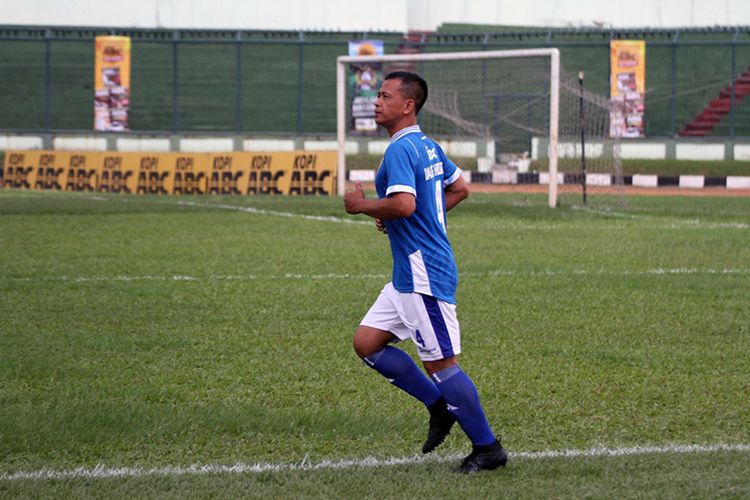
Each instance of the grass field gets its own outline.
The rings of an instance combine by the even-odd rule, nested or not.
[[[512,454],[507,469],[465,477],[451,472],[471,446],[460,430],[454,431],[437,453],[424,460],[417,455],[426,430],[426,411],[356,359],[350,341],[353,330],[390,275],[388,243],[365,218],[345,215],[339,198],[221,197],[158,198],[0,190],[0,245],[4,265],[0,273],[0,497],[25,498],[355,497],[526,498],[748,498],[750,489],[750,198],[632,197],[624,210],[547,209],[545,195],[474,195],[449,215],[449,229],[461,272],[458,310],[463,336],[462,366],[476,381],[488,418]]]

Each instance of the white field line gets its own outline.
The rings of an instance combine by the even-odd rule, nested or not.
[[[307,461],[307,457],[299,463],[238,463],[231,465],[212,464],[183,466],[170,466],[154,468],[134,467],[111,468],[101,465],[91,468],[84,467],[60,470],[45,469],[0,474],[0,481],[75,479],[91,479],[160,476],[193,476],[213,474],[241,474],[275,472],[328,470],[362,469],[420,463],[443,463],[461,460],[462,454],[436,455],[383,458],[369,457],[362,459],[326,460],[314,463]],[[598,447],[581,450],[552,450],[533,452],[510,452],[510,460],[529,460],[601,457],[619,457],[637,455],[672,454],[689,454],[727,452],[750,452],[750,445],[740,444],[690,445],[669,444],[662,446],[641,446],[617,448]]]
[[[246,206],[242,206],[222,204],[209,204],[184,201],[178,201],[174,203],[181,206],[219,209],[243,212],[261,215],[275,216],[308,220],[344,223],[373,225],[373,221],[358,219],[353,219],[331,216],[320,216],[268,210]]]
[[[634,213],[624,212],[620,212],[608,209],[583,208],[583,207],[574,206],[570,208],[575,211],[580,211],[589,212],[600,216],[630,220],[641,221],[660,221],[665,219],[659,216],[645,215]],[[721,227],[750,228],[750,224],[744,223],[708,223],[699,219],[677,219],[674,223],[677,227],[688,226],[696,226],[706,225],[710,227]]]
[[[58,195],[76,197],[100,202],[123,201],[129,203],[150,203],[169,204],[199,208],[228,210],[268,216],[274,216],[307,220],[363,225],[372,225],[372,221],[365,217],[355,219],[335,216],[321,216],[269,210],[246,206],[223,204],[201,203],[182,200],[155,201],[146,198],[137,200],[130,198],[123,198],[86,193],[55,192],[37,191],[14,191],[4,190],[1,195],[13,197],[37,197]],[[652,216],[605,210],[576,207],[572,207],[573,210],[587,211],[605,217],[609,217],[627,220],[660,222],[664,224],[655,224],[648,227],[662,230],[691,228],[700,229],[750,229],[750,223],[739,222],[733,223],[719,223],[702,221],[698,219],[678,219],[671,222],[667,219]],[[531,230],[535,231],[544,230],[568,230],[568,224],[496,224],[490,223],[485,229]],[[616,230],[625,229],[624,225],[605,226],[595,225],[597,230]],[[452,223],[451,227],[455,229],[462,229],[465,225]]]
[[[366,225],[374,225],[369,218],[354,219],[331,216],[319,216],[276,211],[244,206],[221,204],[200,203],[185,201],[175,201],[177,205],[203,208],[228,210],[270,216],[276,216],[309,220]],[[742,223],[714,223],[691,219],[692,220],[679,220],[668,222],[657,228],[664,229],[681,229],[685,228],[708,229],[750,229],[750,224]],[[489,225],[493,229],[554,230],[567,229],[568,225],[541,225],[537,224],[509,225]],[[636,220],[662,220],[647,216],[641,216],[633,214],[622,214],[602,211],[596,213],[606,216],[612,216]],[[617,225],[617,226],[604,227],[596,226],[597,229],[621,229],[626,226]],[[451,228],[463,228],[463,225],[453,224]]]
[[[198,276],[182,275],[160,276],[151,275],[133,276],[128,275],[108,276],[63,276],[23,277],[9,278],[17,282],[35,282],[39,281],[48,282],[77,283],[158,281],[165,282],[218,281],[266,281],[299,280],[307,281],[322,280],[353,280],[388,279],[390,275],[383,273],[359,274],[335,273],[313,274],[291,273],[274,275],[220,275]],[[499,269],[483,272],[462,272],[459,276],[467,278],[515,277],[595,276],[613,275],[622,276],[700,275],[750,275],[750,269],[677,268],[669,269],[656,268],[642,271],[617,271],[603,269],[595,270],[554,270],[520,271]]]
[[[193,276],[183,275],[161,276],[148,275],[136,276],[121,275],[117,276],[79,276],[75,277],[65,276],[53,276],[34,278],[29,277],[21,278],[13,278],[14,281],[23,282],[32,282],[36,281],[74,283],[107,282],[170,281],[178,282],[203,281],[269,281],[292,280],[347,280],[388,279],[388,274],[365,274],[357,275],[329,273],[325,274],[305,274],[287,273],[282,275],[228,275],[206,276]]]
[[[594,270],[550,270],[528,271],[521,272],[510,270],[495,270],[484,272],[461,272],[459,277],[481,277],[506,276],[511,277],[515,276],[544,277],[566,276],[567,275],[582,276],[593,275],[600,276],[607,275],[630,276],[671,275],[726,275],[737,274],[739,275],[750,274],[750,269],[720,269],[706,268],[702,269],[698,268],[676,268],[668,269],[657,268],[639,271],[632,271],[626,270],[616,271],[604,269]]]

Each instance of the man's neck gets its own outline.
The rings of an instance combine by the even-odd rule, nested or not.
[[[414,124],[416,125],[409,126],[401,129],[394,134],[390,138],[390,142],[394,142],[398,140],[402,137],[406,135],[418,132],[421,133],[421,130],[418,124]]]
[[[401,130],[408,127],[412,126],[417,125],[416,117],[408,117],[407,119],[401,120],[398,124],[393,126],[392,128],[388,128],[388,132],[390,137],[392,137]]]

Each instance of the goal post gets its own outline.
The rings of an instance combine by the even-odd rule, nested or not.
[[[548,164],[549,180],[548,203],[551,208],[557,207],[558,149],[560,93],[560,56],[558,48],[538,48],[533,49],[431,53],[354,56],[338,56],[337,61],[337,111],[338,193],[341,197],[345,193],[346,173],[346,160],[347,112],[347,67],[354,63],[404,63],[419,64],[433,62],[484,61],[506,59],[540,58],[548,63],[548,98],[549,102],[548,123],[545,132],[548,143]],[[426,78],[432,94],[433,82],[428,75]],[[464,75],[465,78],[472,78],[472,75]],[[496,121],[493,126],[500,126]],[[432,135],[433,131],[425,130]],[[526,99],[534,99],[526,95]]]

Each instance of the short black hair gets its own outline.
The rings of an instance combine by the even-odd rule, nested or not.
[[[428,93],[428,87],[426,82],[422,77],[415,73],[406,71],[395,71],[389,73],[384,80],[397,79],[401,81],[401,90],[407,98],[415,101],[416,115],[420,111],[427,99]]]

